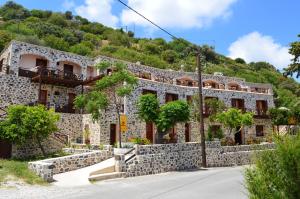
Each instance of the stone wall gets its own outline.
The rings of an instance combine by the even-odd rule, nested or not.
[[[42,152],[37,143],[31,140],[29,141],[22,145],[15,145],[17,144],[12,145],[12,158],[22,159],[34,157],[42,155]],[[48,154],[54,153],[60,151],[64,146],[65,148],[65,144],[60,141],[53,136],[50,136],[49,138],[42,142],[42,144],[44,147],[45,152]]]
[[[117,163],[116,164],[116,171],[125,172],[126,177],[154,174],[172,171],[175,171],[189,169],[197,169],[201,168],[201,143],[178,143],[180,144],[156,145],[136,145],[136,156],[127,162],[125,162],[125,157],[121,155],[116,156]],[[252,156],[256,151],[267,150],[273,149],[276,145],[272,144],[267,144],[240,146],[230,146],[222,147],[219,142],[215,142],[207,144],[207,163],[209,167],[220,166],[229,166],[250,164]]]
[[[29,169],[30,169],[47,181],[53,181],[53,175],[70,171],[75,170],[95,164],[105,160],[112,157],[113,155],[112,147],[108,147],[110,148],[107,150],[96,151],[78,154],[67,156],[57,158],[47,159],[39,161],[31,162],[28,163]]]

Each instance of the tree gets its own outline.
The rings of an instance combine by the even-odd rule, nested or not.
[[[167,51],[163,51],[161,55],[162,59],[167,62],[171,64],[174,63],[178,56],[176,52],[173,50],[165,50]]]
[[[190,117],[190,111],[189,106],[186,101],[181,100],[170,102],[159,107],[159,103],[156,96],[152,94],[146,94],[148,95],[143,95],[139,98],[137,106],[138,110],[138,116],[146,122],[153,122],[157,126],[158,132],[158,139],[157,143],[161,141],[163,136],[173,127],[178,123],[188,121]]]
[[[215,98],[207,98],[209,99],[205,99],[204,104],[205,102],[205,106],[209,112],[209,119],[212,121],[214,121],[217,114],[223,112],[226,108],[226,107],[223,101],[221,101]],[[200,119],[199,108],[199,95],[196,95],[192,97],[192,102],[191,106],[193,111],[192,112],[193,118],[197,121],[201,120]]]
[[[12,39],[11,33],[10,35],[7,31],[0,30],[0,39],[1,37],[0,42],[0,51],[2,51],[5,47]]]
[[[245,64],[246,64],[245,60],[241,58],[236,58],[235,61],[236,63]]]
[[[253,123],[253,113],[251,112],[242,113],[242,111],[238,109],[234,108],[229,108],[228,110],[217,114],[215,117],[215,119],[216,121],[221,123],[224,127],[228,129],[228,137],[230,137],[233,132],[235,133],[240,131],[243,127],[247,126],[251,126]],[[236,130],[239,126],[240,129],[236,131]]]
[[[284,74],[288,76],[293,76],[291,75],[296,74],[297,79],[299,76],[300,78],[300,41],[295,41],[297,42],[292,42],[290,45],[289,53],[293,56],[295,57],[292,59],[292,63],[285,69],[285,73]],[[298,36],[300,39],[300,34]]]
[[[32,140],[36,142],[40,148],[44,156],[47,155],[42,145],[42,141],[48,138],[50,134],[58,130],[56,124],[59,119],[59,115],[55,114],[53,110],[48,110],[42,105],[32,107],[21,105],[13,105],[8,107],[6,118],[0,122],[0,138],[9,140],[13,143],[21,145],[25,143],[29,140]]]
[[[71,20],[73,19],[73,15],[71,11],[66,11],[64,14],[66,19]]]
[[[97,81],[92,91],[86,94],[80,95],[75,99],[75,103],[76,107],[81,108],[85,108],[86,111],[92,114],[93,119],[97,120],[100,119],[101,114],[101,110],[105,110],[110,104],[113,110],[117,113],[117,120],[119,128],[119,147],[121,147],[121,140],[120,121],[121,109],[123,104],[122,102],[125,97],[130,95],[134,87],[137,83],[137,78],[127,70],[125,64],[118,62],[111,66],[110,62],[101,62],[96,66],[101,72],[106,71],[110,67],[112,67],[113,72],[107,76],[105,76],[101,79]]]
[[[65,18],[62,14],[57,13],[53,13],[49,18],[48,21],[53,24],[61,27],[66,27],[68,24]]]
[[[12,1],[8,1],[1,7],[0,8],[0,16],[2,16],[4,20],[21,19],[25,19],[25,18],[30,16],[30,12],[22,6]]]
[[[50,46],[52,48],[64,51],[68,51],[69,49],[69,44],[67,42],[60,38],[56,37],[52,35],[50,35],[46,37],[45,36],[44,40],[47,46]]]
[[[284,107],[276,108],[272,108],[268,110],[268,112],[271,118],[273,126],[277,126],[277,133],[279,133],[279,126],[281,125],[285,125],[289,127],[290,125],[294,125],[298,123],[299,123],[299,115],[300,111],[298,107],[298,106],[291,110],[289,109]],[[288,132],[290,129],[291,128],[288,128]]]
[[[87,46],[83,43],[78,43],[80,44],[77,44],[71,47],[70,50],[72,52],[80,55],[87,56],[85,55],[90,55],[92,51],[90,47]]]
[[[246,186],[249,192],[249,199],[258,199],[262,198],[267,199],[296,199],[300,198],[300,174],[299,170],[300,164],[300,133],[296,136],[286,135],[282,137],[276,137],[275,141],[276,145],[275,150],[270,150],[261,152],[256,155],[256,165],[246,169],[245,176],[246,182]]]
[[[157,118],[158,120],[159,112],[159,103],[156,96],[153,94],[148,94],[140,96],[137,104],[138,114],[140,118],[141,119],[147,122],[151,122],[156,123]]]

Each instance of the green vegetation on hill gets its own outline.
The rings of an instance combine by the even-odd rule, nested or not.
[[[126,33],[121,29],[114,29],[104,26],[100,23],[90,22],[86,19],[79,16],[73,16],[72,12],[58,13],[50,11],[38,10],[29,10],[13,2],[9,1],[0,8],[0,39],[0,51],[13,39],[39,45],[48,46],[57,49],[71,52],[87,56],[105,55],[129,61],[135,62],[159,68],[166,68],[175,70],[179,70],[182,65],[186,71],[195,71],[195,56],[190,47],[190,43],[184,39],[174,40],[168,42],[161,38],[152,39],[140,38],[135,38],[133,32]],[[226,57],[216,53],[212,47],[206,45],[202,47],[208,63],[204,73],[222,72],[225,76],[234,76],[244,78],[249,82],[269,83],[273,84],[277,106],[284,106],[293,109],[299,105],[300,101],[300,86],[297,82],[290,78],[285,77],[271,65],[264,62],[250,63],[248,64],[243,60],[239,58],[235,60]]]

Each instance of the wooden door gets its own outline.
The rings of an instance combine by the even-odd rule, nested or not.
[[[68,93],[68,108],[70,113],[75,113],[74,103],[75,97],[76,99],[76,94],[72,93]]]
[[[40,93],[39,99],[39,103],[45,105],[46,107],[47,103],[47,90],[41,90]]]
[[[117,134],[116,129],[116,124],[110,124],[110,145],[114,145],[116,142],[116,132]]]
[[[190,142],[190,125],[191,124],[187,123],[185,125],[185,142]]]
[[[11,157],[12,149],[12,144],[7,141],[3,140],[0,140],[0,159],[3,158],[3,159],[7,159]]]
[[[151,143],[153,143],[153,122],[146,122],[146,137],[149,141],[150,140]]]
[[[67,78],[71,78],[73,74],[73,66],[68,64],[64,64],[64,77]]]

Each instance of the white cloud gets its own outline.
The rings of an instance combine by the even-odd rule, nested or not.
[[[85,0],[85,4],[77,7],[76,6],[75,10],[77,14],[90,20],[98,22],[108,26],[115,27],[119,21],[117,17],[112,14],[112,4],[113,0]]]
[[[236,0],[128,0],[128,4],[133,8],[142,13],[148,18],[153,21],[164,27],[181,28],[201,28],[210,24],[214,20],[218,18],[226,18],[231,14],[230,7]],[[124,9],[121,14],[121,20],[123,24],[131,24],[133,23],[144,26],[151,26],[151,24],[142,18],[132,11],[127,9]]]
[[[72,0],[66,0],[64,1],[62,6],[64,10],[70,10],[74,8],[75,6],[75,2]]]
[[[270,63],[279,69],[282,69],[288,65],[291,61],[292,56],[288,52],[288,47],[283,46],[280,44],[275,42],[273,38],[270,36],[263,35],[258,32],[253,32],[239,38],[229,46],[229,57],[233,58],[237,58],[239,57],[244,59],[245,61],[250,62],[265,61]]]

